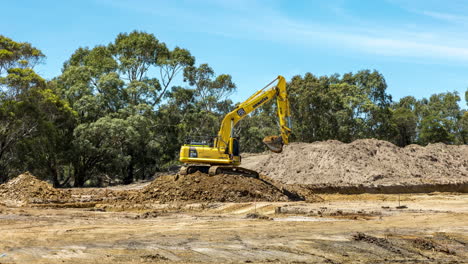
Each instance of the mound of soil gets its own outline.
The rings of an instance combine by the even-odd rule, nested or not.
[[[199,201],[222,202],[240,202],[263,201],[287,201],[290,199],[283,192],[274,186],[263,180],[239,175],[229,175],[223,174],[212,176],[203,173],[198,172],[187,175],[168,175],[162,176],[156,179],[142,191],[142,199],[146,200],[150,200],[154,199],[164,203],[175,201]]]
[[[38,179],[28,172],[20,175],[4,184],[0,185],[0,197],[5,201],[15,202],[19,204],[32,203],[58,203],[68,201],[71,197],[70,193],[56,189],[46,182]]]
[[[284,147],[283,153],[278,154],[272,153],[244,158],[242,166],[259,172],[277,181],[288,184],[306,184],[322,186],[369,186],[439,184],[468,184],[468,145],[459,146],[440,144],[431,144],[425,147],[414,145],[401,148],[388,142],[374,139],[363,139],[347,144],[332,140],[328,141],[311,143],[292,143]]]

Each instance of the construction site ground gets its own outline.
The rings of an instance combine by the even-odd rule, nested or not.
[[[159,173],[152,181],[123,186],[99,188],[54,188],[48,183],[28,173],[22,174],[0,186],[0,263],[198,263],[468,263],[468,146],[451,146],[436,144],[425,147],[411,145],[404,148],[399,148],[387,142],[376,140],[359,140],[349,144],[333,141],[289,144],[281,154],[270,153],[245,155],[243,165],[262,174],[259,179],[237,175],[209,175],[198,172],[188,175],[179,175],[175,173]]]
[[[20,207],[0,206],[0,263],[222,263],[465,263],[468,256],[468,195],[453,193],[431,193],[427,194],[371,194],[349,195],[331,194],[319,195],[323,200],[311,203],[303,202],[277,202],[156,204],[153,209],[139,209],[135,207],[118,208],[112,207],[105,209],[105,204],[95,204],[86,208],[86,203],[82,203],[83,208],[65,208],[51,204],[37,204]]]

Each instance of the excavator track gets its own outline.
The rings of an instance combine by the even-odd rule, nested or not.
[[[258,172],[244,168],[235,166],[211,166],[209,169],[209,175],[212,176],[219,174],[231,174],[247,176],[248,177],[259,178],[259,176]]]
[[[212,166],[206,165],[189,165],[181,168],[179,172],[180,175],[186,175],[194,173],[198,171],[209,174],[211,176],[219,174],[227,174],[240,175],[248,177],[259,178],[258,172],[244,168],[235,166],[221,165]]]
[[[210,166],[208,165],[186,165],[188,166],[184,166],[179,170],[179,174],[182,175],[186,175],[194,173],[198,171],[202,172],[203,173],[208,173],[209,171]]]

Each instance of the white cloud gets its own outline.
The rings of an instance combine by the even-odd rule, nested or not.
[[[196,1],[198,8],[194,8],[194,2],[181,2],[185,5],[177,4],[173,2],[155,3],[150,1],[144,8],[135,6],[132,1],[117,0],[105,3],[133,10],[167,17],[175,17],[181,23],[187,24],[187,30],[219,35],[230,38],[264,40],[304,46],[326,46],[344,51],[348,50],[363,53],[406,58],[422,58],[443,61],[468,61],[468,39],[464,36],[466,32],[452,32],[453,28],[447,29],[441,28],[435,29],[423,24],[416,23],[409,29],[395,21],[393,25],[383,25],[377,21],[365,21],[365,25],[336,25],[324,24],[319,21],[302,21],[283,13],[278,9],[273,8],[264,2],[252,1],[231,2],[211,0]],[[432,11],[422,11],[422,14],[438,19],[442,19],[454,22],[467,21],[467,17]],[[211,10],[217,10],[214,14]]]
[[[436,19],[443,20],[453,23],[458,23],[467,24],[468,22],[468,17],[449,13],[445,13],[432,11],[426,11],[428,10],[424,11],[419,12],[422,14]]]

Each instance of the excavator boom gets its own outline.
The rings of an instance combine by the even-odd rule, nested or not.
[[[281,136],[280,135],[281,141],[275,136],[266,137],[263,142],[274,152],[282,152],[278,149],[280,144],[282,150],[282,144],[288,144],[289,140],[289,135],[291,134],[290,113],[289,101],[287,96],[286,85],[286,81],[283,76],[279,76],[262,89],[258,91],[225,116],[221,124],[216,143],[215,145],[220,148],[225,147],[229,147],[228,142],[233,136],[233,129],[236,124],[250,113],[276,97],[277,105],[277,114],[279,121]],[[275,87],[270,87],[277,79],[279,81]],[[274,150],[270,148],[271,146]]]

